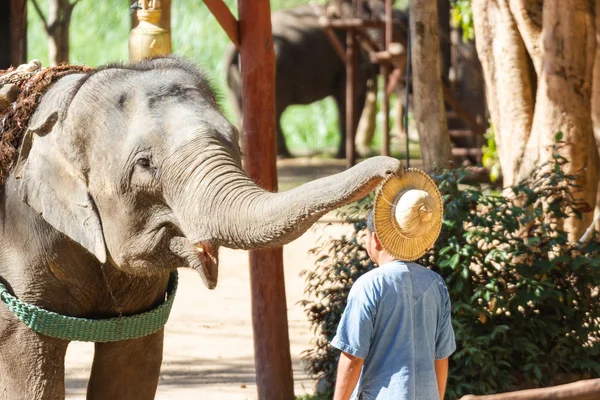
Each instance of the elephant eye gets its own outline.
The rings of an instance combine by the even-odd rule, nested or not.
[[[137,165],[144,168],[149,168],[151,165],[151,163],[149,159],[144,157],[143,158],[139,158],[136,162]]]

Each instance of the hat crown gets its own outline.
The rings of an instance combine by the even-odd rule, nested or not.
[[[433,218],[433,214],[437,206],[435,199],[426,191],[415,189],[409,189],[400,193],[397,198],[394,216],[403,235],[410,238],[414,238],[424,235],[431,229],[434,222]]]

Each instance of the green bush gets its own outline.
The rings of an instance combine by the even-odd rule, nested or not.
[[[528,179],[511,188],[513,197],[486,192],[476,185],[465,188],[460,184],[468,172],[461,169],[440,171],[434,175],[444,199],[445,215],[441,234],[433,249],[418,262],[444,276],[450,293],[457,350],[451,357],[447,399],[456,399],[466,394],[488,394],[528,387],[540,387],[591,377],[600,377],[600,295],[600,237],[596,236],[585,244],[569,243],[561,222],[565,217],[578,218],[586,205],[574,200],[570,193],[574,185],[574,177],[566,174],[559,168],[567,161],[556,154],[552,162],[536,169]],[[357,278],[374,267],[358,241],[365,227],[363,216],[369,204],[368,200],[346,211],[345,215],[354,225],[354,234],[323,241],[314,251],[318,256],[316,268],[305,273],[307,283],[306,292],[312,299],[304,302],[305,311],[312,325],[319,335],[313,347],[304,353],[310,375],[321,378],[331,392],[339,352],[329,346],[345,306],[350,287]]]

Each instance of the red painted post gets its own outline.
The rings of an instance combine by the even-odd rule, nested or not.
[[[244,167],[251,178],[266,189],[273,191],[277,190],[274,89],[275,65],[270,14],[270,4],[268,0],[238,0],[240,39],[240,47],[243,102],[243,125]],[[259,400],[290,400],[294,398],[284,279],[282,248],[249,251],[255,359],[255,363]]]

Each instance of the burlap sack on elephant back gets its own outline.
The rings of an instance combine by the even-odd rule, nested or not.
[[[45,68],[41,68],[39,61],[34,60],[27,64],[6,70],[0,70],[0,184],[4,183],[15,160],[22,139],[28,127],[29,120],[45,92],[55,81],[69,74],[92,71],[92,68],[83,66],[63,65]]]

